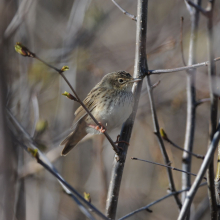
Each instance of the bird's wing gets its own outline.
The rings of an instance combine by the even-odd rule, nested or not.
[[[106,95],[108,91],[107,91],[108,89],[104,87],[94,87],[87,96],[83,101],[83,102],[90,112],[96,107],[99,102],[101,97]],[[75,112],[75,118],[73,122],[73,127],[78,123],[80,119],[86,115],[87,115],[87,112],[85,110],[81,105]]]

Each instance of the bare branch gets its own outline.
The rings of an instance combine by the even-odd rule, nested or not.
[[[182,156],[182,169],[187,172],[191,172],[192,154],[187,152],[192,152],[193,150],[194,135],[195,131],[196,121],[196,92],[195,85],[196,73],[196,69],[192,69],[187,71],[186,76],[187,81],[186,85],[187,105],[186,127],[185,134],[184,148],[185,150]],[[188,64],[189,65],[195,64],[196,60],[196,53],[198,33],[199,13],[198,11],[193,9],[189,7],[187,7],[189,10],[191,22],[191,30],[189,47]],[[182,173],[182,189],[184,189],[191,186],[191,176],[188,175],[184,173]],[[186,197],[186,193],[182,193],[182,203],[184,202]],[[195,1],[199,6],[201,4],[201,0],[195,0]],[[186,220],[190,220],[190,211],[187,216]]]
[[[159,74],[168,73],[177,72],[185,70],[189,70],[195,68],[201,67],[203,66],[207,66],[209,65],[209,61],[205,61],[207,62],[204,62],[196,64],[183,67],[181,67],[170,69],[165,69],[153,70],[149,70],[147,74],[150,75],[155,74]],[[218,57],[214,59],[214,62],[216,62],[220,60],[220,57]]]
[[[37,148],[33,140],[30,136],[20,124],[8,109],[7,113],[10,119],[16,127],[25,137],[29,142],[31,147],[27,147],[26,145],[19,141],[15,138],[15,141],[21,146],[30,154],[35,157],[38,163],[42,165],[46,169],[54,175],[58,180],[66,193],[71,196],[78,205],[81,210],[87,217],[92,215],[81,205],[81,202],[75,197],[77,197],[96,213],[103,219],[107,219],[99,210],[90,203],[85,200],[83,196],[82,196],[69,184],[65,181],[57,171],[55,167],[51,164],[47,157]],[[93,217],[89,219],[94,219]]]
[[[201,5],[196,4],[193,2],[189,0],[186,0],[186,2],[197,10],[201,12],[203,15],[207,17],[208,15],[207,11],[200,6]]]
[[[184,173],[189,174],[187,175],[198,176],[196,174],[186,171],[180,169],[170,166],[162,164],[155,162],[150,161],[137,158],[133,157],[130,159],[135,160],[141,161],[145,162],[161,166],[168,168],[172,170],[178,171]],[[207,180],[206,176],[205,178],[204,176],[203,179]]]
[[[182,208],[179,215],[178,220],[184,220],[187,214],[193,199],[203,178],[204,174],[205,176],[206,171],[210,164],[213,159],[214,154],[219,142],[220,136],[220,120],[218,126],[217,130],[214,135],[211,143],[204,160],[196,177],[188,193]]]
[[[117,5],[119,4],[114,1],[116,0],[112,0],[112,1],[119,9],[120,11],[121,9],[122,13],[126,15],[130,18],[135,21],[137,21],[137,20],[136,16],[133,15],[124,10],[121,6]]]
[[[148,205],[138,209],[126,215],[119,219],[119,220],[123,220],[128,218],[141,211],[143,211],[160,202],[176,194],[177,195],[181,193],[189,190],[191,188],[188,188],[174,192],[170,193],[167,195],[149,204]],[[199,187],[207,185],[206,181],[205,183],[200,184],[200,186]]]
[[[153,96],[153,92],[149,75],[146,76],[146,81],[149,98],[151,109],[152,118],[154,126],[154,133],[156,134],[160,149],[164,159],[165,162],[168,166],[170,163],[169,158],[164,145],[162,138],[160,134],[160,130],[158,121],[155,106]],[[167,167],[167,172],[169,180],[169,187],[173,193],[174,192],[176,191],[174,182],[172,174],[172,171],[168,168]],[[177,204],[180,210],[182,205],[180,200],[179,199],[177,194],[174,194],[174,197]]]
[[[201,99],[196,102],[196,107],[200,106],[201,104],[206,102],[210,102],[210,98],[203,98],[205,99]]]
[[[210,129],[209,134],[209,144],[213,139],[213,137],[216,131],[217,126],[218,114],[218,96],[215,94],[214,89],[217,86],[215,81],[211,80],[216,76],[215,62],[213,61],[214,57],[214,52],[215,48],[214,47],[213,26],[213,22],[214,0],[210,0],[209,3],[210,9],[206,12],[208,13],[207,22],[207,35],[208,51],[208,55],[210,64],[208,67],[209,82],[210,98],[210,120],[209,124]],[[209,165],[209,167],[207,171],[207,175],[208,193],[210,203],[211,219],[216,219],[217,217],[217,207],[215,191],[214,182],[214,171],[213,156],[212,159]],[[209,145],[208,148],[210,147]]]
[[[125,123],[121,131],[120,136],[119,142],[118,146],[123,149],[122,155],[118,160],[114,160],[113,165],[110,183],[108,192],[106,208],[106,215],[111,219],[115,219],[116,213],[119,194],[120,187],[123,171],[127,153],[128,145],[120,141],[125,141],[129,143],[131,135],[136,114],[140,97],[142,85],[142,81],[137,82],[139,83],[133,85],[134,101],[135,101],[132,113],[131,115]],[[145,72],[148,72],[146,52],[146,48],[147,26],[147,20],[148,0],[138,0],[137,11],[137,17],[136,40],[136,45],[135,64],[134,77],[139,77],[143,78],[145,76]]]

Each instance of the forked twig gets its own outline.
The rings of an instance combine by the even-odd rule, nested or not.
[[[209,61],[204,62],[195,64],[182,67],[175,68],[169,69],[164,69],[152,70],[148,70],[147,74],[146,72],[147,75],[158,74],[168,73],[177,72],[185,70],[189,70],[195,68],[201,67],[203,66],[207,66],[209,65]],[[213,60],[215,62],[216,62],[220,60],[220,57],[218,57]]]
[[[112,1],[119,9],[120,11],[121,9],[122,13],[126,15],[130,18],[135,21],[137,21],[137,20],[136,16],[131,14],[126,11],[119,5],[117,5],[119,4],[114,1],[116,0],[112,0]]]

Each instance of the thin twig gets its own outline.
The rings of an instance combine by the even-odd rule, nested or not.
[[[151,110],[152,117],[154,128],[154,133],[156,134],[160,149],[164,159],[165,163],[165,164],[169,165],[170,163],[169,158],[167,153],[161,136],[160,131],[159,125],[156,112],[155,105],[153,97],[153,92],[151,83],[149,74],[146,77],[146,81],[149,98]],[[172,192],[174,192],[176,191],[174,182],[172,172],[169,168],[167,168],[167,172],[169,180],[169,188],[170,188]],[[179,209],[181,209],[182,205],[180,199],[179,199],[177,194],[174,194],[174,197]]]
[[[132,113],[128,119],[123,126],[121,131],[120,136],[118,147],[123,149],[121,157],[117,160],[114,159],[111,177],[108,193],[107,200],[106,209],[106,213],[107,217],[111,219],[115,219],[116,214],[120,188],[123,171],[126,158],[127,154],[128,146],[127,144],[120,141],[125,141],[129,143],[136,114],[142,87],[142,80],[134,84],[134,85],[132,90],[134,94],[134,105]],[[148,72],[146,52],[146,48],[147,26],[147,20],[148,0],[138,0],[137,11],[137,16],[136,39],[136,43],[135,64],[134,77],[138,77],[142,78],[145,76],[145,72]]]
[[[207,17],[208,15],[207,11],[200,6],[201,5],[196,4],[193,2],[189,0],[186,0],[187,3],[199,11],[205,16]]]
[[[187,66],[185,61],[183,49],[183,27],[184,17],[181,17],[180,30],[180,41],[181,53],[182,59],[184,66]]]
[[[138,209],[126,215],[119,219],[117,220],[123,220],[128,218],[141,211],[143,211],[160,202],[176,194],[177,195],[181,193],[189,190],[191,188],[188,188],[174,192],[170,193],[167,195],[149,204],[148,205]],[[205,182],[201,184],[200,185],[199,187],[207,185],[207,183]]]
[[[196,177],[188,193],[182,208],[179,215],[178,220],[184,220],[187,214],[193,199],[203,178],[209,165],[213,159],[214,154],[219,142],[220,136],[220,120],[218,126],[217,130],[214,135],[211,143],[204,160]]]
[[[198,176],[196,174],[186,171],[180,169],[170,166],[162,164],[155,162],[150,161],[137,158],[133,157],[130,159],[135,160],[141,161],[145,162],[161,166],[168,168],[172,170],[178,171],[184,173],[189,174],[187,175]],[[205,178],[204,176],[203,179],[207,180],[206,176]]]
[[[33,149],[31,147],[31,149],[21,142],[17,140],[14,141],[17,143],[23,148],[30,154],[36,158],[37,162],[38,163],[44,167],[47,170],[54,176],[56,177],[63,187],[64,191],[76,202],[83,214],[87,216],[89,219],[94,220],[96,219],[90,214],[89,210],[86,209],[75,195],[76,195],[87,205],[95,212],[103,219],[107,220],[107,218],[100,212],[96,209],[94,211],[93,207],[90,207],[91,205],[91,203],[85,200],[71,185],[66,182],[63,178],[51,164],[50,165],[46,164],[43,160],[40,159],[39,150],[36,151],[37,148]],[[42,154],[41,152],[40,154]]]
[[[119,9],[120,11],[121,9],[122,13],[126,15],[130,18],[135,21],[137,21],[137,20],[136,16],[133,15],[124,10],[121,6],[117,5],[119,4],[114,1],[116,0],[112,0],[112,1]]]
[[[210,98],[203,98],[205,99],[201,99],[196,102],[196,107],[200,106],[201,104],[206,102],[210,102]]]
[[[152,85],[152,89],[156,88],[160,83],[160,80],[158,81],[154,84]]]
[[[185,70],[189,70],[195,68],[201,67],[203,66],[207,66],[209,65],[209,61],[207,61],[205,62],[199,63],[192,65],[181,67],[170,69],[165,69],[153,70],[149,70],[147,73],[147,75],[158,74],[168,73],[177,72]],[[214,63],[215,62],[220,60],[220,57],[218,57],[214,59]]]
[[[163,129],[161,127],[160,131],[162,138],[166,141],[172,145],[170,146],[172,146],[178,149],[186,152],[192,155],[193,156],[194,156],[199,159],[204,159],[204,156],[202,155],[196,154],[190,151],[186,150],[185,149],[180,147],[177,145],[172,141],[171,141]]]

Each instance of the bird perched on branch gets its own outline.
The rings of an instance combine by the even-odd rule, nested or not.
[[[71,149],[77,145],[79,141],[85,137],[88,133],[93,134],[99,134],[104,133],[106,129],[110,130],[122,125],[126,120],[132,112],[134,102],[132,90],[133,83],[142,80],[133,78],[130,74],[124,71],[119,71],[110,73],[104,76],[100,82],[92,89],[83,102],[84,104],[101,125],[99,127],[87,113],[83,107],[81,106],[76,110],[75,115],[76,116],[73,123],[74,130],[62,141],[60,145],[64,147],[61,154],[63,156],[67,154]]]

